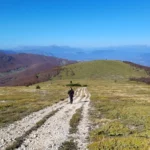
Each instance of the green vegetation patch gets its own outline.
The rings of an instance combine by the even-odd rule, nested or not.
[[[141,104],[143,103],[137,103],[133,101],[117,100],[119,101],[107,100],[102,100],[98,102],[94,104],[94,106],[96,110],[93,112],[93,116],[98,119],[106,118],[112,120],[117,120],[123,124],[123,125],[128,126],[131,131],[135,133],[139,133],[143,131],[148,130],[150,129],[150,111],[149,113],[150,103],[143,102],[145,103]],[[119,122],[115,123],[116,126],[120,124],[117,123]],[[100,114],[98,113],[96,112],[100,112]],[[119,128],[120,126],[116,127]],[[111,123],[108,124],[111,125]],[[113,123],[114,125],[114,122]]]
[[[70,121],[70,133],[76,133],[77,132],[77,128],[82,117],[82,108],[80,108],[76,110],[76,112],[72,117]]]
[[[98,141],[94,142],[88,146],[89,150],[148,150],[149,146],[149,141],[146,139],[134,137],[120,137],[122,138],[114,137],[115,138],[108,137],[104,137],[100,136]]]
[[[144,84],[136,84],[132,82],[110,82],[98,81],[88,88],[92,94],[91,103],[92,108],[90,112],[91,120],[93,123],[93,129],[90,133],[90,139],[91,143],[89,146],[89,150],[106,150],[104,149],[110,150],[114,149],[123,150],[130,150],[128,149],[137,150],[148,150],[150,143],[149,139],[150,137],[150,102],[148,97],[150,97],[149,87]]]
[[[78,150],[77,146],[77,142],[76,144],[72,139],[70,141],[66,141],[62,143],[62,145],[57,149],[60,150]]]
[[[112,121],[114,122],[110,122],[104,125],[100,128],[95,131],[95,134],[92,135],[96,136],[94,135],[96,134],[99,135],[115,136],[126,136],[131,133],[130,132],[129,130],[125,125],[118,121]]]

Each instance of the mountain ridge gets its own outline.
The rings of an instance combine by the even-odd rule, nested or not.
[[[136,66],[132,66],[131,64],[120,61],[108,60],[95,60],[97,61],[81,62],[62,67],[61,71],[59,73],[56,77],[56,79],[87,79],[98,80],[96,79],[113,80],[128,80],[133,77],[139,78],[140,77],[147,77],[149,76],[144,68]]]

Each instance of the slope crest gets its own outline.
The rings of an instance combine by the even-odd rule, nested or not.
[[[148,76],[145,70],[143,69],[138,68],[138,69],[135,67],[125,63],[121,61],[105,60],[96,60],[98,61],[82,62],[78,63],[69,65],[62,68],[59,74],[56,78],[63,79],[86,79],[84,78],[96,79],[100,78],[101,79],[127,79],[131,77],[144,77]]]

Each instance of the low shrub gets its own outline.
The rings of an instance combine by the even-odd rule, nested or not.
[[[66,141],[63,143],[62,144],[58,149],[59,150],[78,150],[77,145],[73,140],[69,140],[71,141]]]
[[[76,86],[81,87],[81,84],[77,83],[73,84],[68,84],[65,86]]]
[[[36,87],[36,89],[40,89],[41,88],[38,84]]]

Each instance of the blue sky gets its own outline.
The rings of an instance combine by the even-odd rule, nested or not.
[[[38,45],[42,46],[53,45],[65,45],[77,47],[95,47],[108,46],[131,45],[150,45],[150,0],[0,0],[0,48],[8,48],[20,46],[31,45]]]

